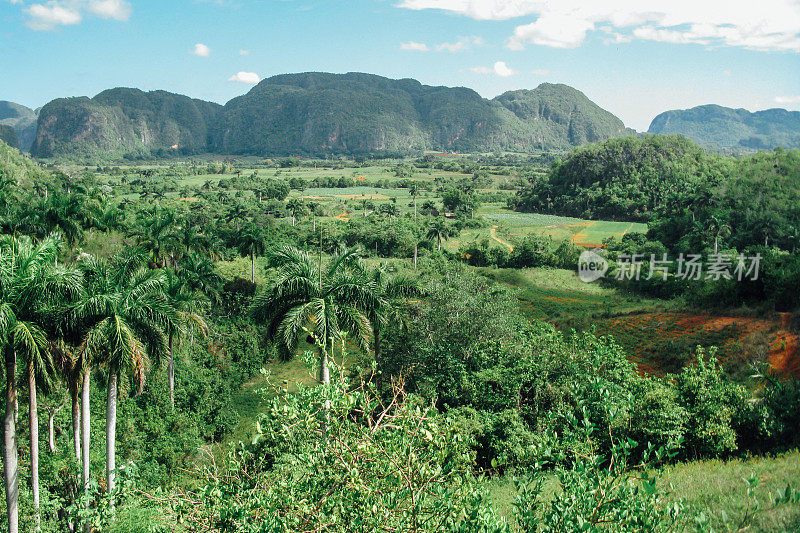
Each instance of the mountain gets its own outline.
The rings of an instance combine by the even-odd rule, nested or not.
[[[691,109],[667,111],[658,115],[652,122],[648,130],[649,133],[669,134],[682,134],[707,147],[726,149],[769,149],[779,146],[786,148],[800,148],[800,112],[775,109],[753,112],[742,109],[735,109],[714,105],[703,105]]]
[[[11,126],[3,124],[0,124],[0,141],[2,141],[11,147],[18,148],[19,144],[17,134],[14,128]]]
[[[120,157],[173,152],[186,154],[208,151],[208,133],[223,106],[217,104],[163,91],[144,92],[137,89],[117,88],[102,92],[93,98],[82,97],[57,99],[46,104],[40,111],[36,136],[31,152],[38,157],[76,156],[81,157]]]
[[[37,112],[19,104],[7,101],[0,101],[0,126],[7,126],[12,127],[15,131],[17,141],[14,145],[19,147],[25,151],[29,151],[35,137],[37,121]]]
[[[225,154],[278,155],[375,154],[413,154],[428,150],[471,152],[557,150],[632,133],[619,119],[590,101],[583,93],[565,85],[543,84],[533,90],[511,91],[489,101],[471,89],[427,86],[413,79],[396,80],[363,73],[334,74],[307,73],[279,75],[264,80],[244,95],[233,99],[223,106],[161,91],[145,93],[136,89],[111,89],[95,96],[54,100],[42,108],[33,154],[38,157],[114,157],[207,151]]]
[[[304,73],[275,76],[262,81],[246,94],[227,102],[212,137],[212,145],[216,151],[235,154],[367,154],[374,153],[403,154],[431,150],[471,152],[504,150],[527,152],[539,149],[566,149],[579,144],[631,133],[618,118],[596,105],[580,92],[565,85],[542,84],[535,90],[508,92],[492,100],[485,99],[471,89],[427,86],[411,79],[394,80],[374,75],[358,73],[339,74]]]

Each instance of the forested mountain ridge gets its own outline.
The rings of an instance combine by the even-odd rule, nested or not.
[[[485,99],[472,89],[426,86],[413,79],[394,80],[374,75],[358,73],[339,74],[306,73],[274,76],[263,81],[246,94],[227,103],[213,142],[216,151],[235,154],[302,153],[408,153],[426,150],[440,150],[464,152],[505,150],[527,152],[539,149],[566,149],[579,144],[631,133],[618,118],[591,102],[583,93],[564,85],[543,84],[534,90],[508,92],[492,100]]]
[[[565,150],[574,146],[632,133],[619,119],[590,101],[583,93],[565,85],[543,84],[536,89],[507,92],[490,101],[471,89],[427,86],[413,79],[395,80],[368,74],[303,73],[279,75],[263,80],[246,94],[233,99],[223,106],[161,91],[145,93],[136,89],[111,89],[96,96],[53,100],[42,109],[36,141],[31,153],[38,157],[143,156],[174,151],[256,155],[415,154],[429,149],[455,152]]]
[[[33,110],[22,105],[8,101],[0,101],[0,126],[7,126],[13,128],[17,140],[14,144],[24,151],[29,151],[34,139],[36,132],[38,110]],[[12,139],[11,134],[6,132],[2,138],[7,142]]]
[[[90,99],[85,97],[57,99],[45,105],[40,112],[37,134],[31,152],[38,157],[77,156],[106,156],[119,157],[131,155],[147,155],[160,152],[192,153],[208,151],[208,133],[221,109],[221,105],[163,91],[144,92],[137,89],[117,88],[104,91]]]
[[[682,134],[705,146],[712,148],[747,150],[771,149],[778,146],[786,148],[800,148],[800,112],[781,109],[771,109],[753,112],[742,109],[734,109],[710,104],[683,110],[667,111],[656,116],[648,129],[648,133],[667,134]]]

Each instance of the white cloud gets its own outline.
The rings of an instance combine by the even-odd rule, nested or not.
[[[774,98],[774,102],[781,104],[789,104],[800,103],[800,95],[792,95],[788,96],[778,96]]]
[[[258,83],[262,80],[258,74],[251,72],[245,72],[241,71],[236,74],[230,77],[228,81],[243,83],[253,85]]]
[[[251,52],[250,50],[241,49],[238,53],[242,56],[249,56]]]
[[[456,43],[447,43],[447,42],[437,45],[436,50],[441,51],[456,52],[470,49],[473,46],[480,46],[485,43],[481,37],[474,36],[472,37],[467,37],[459,39]]]
[[[548,76],[550,73],[550,71],[545,69],[535,69],[530,72],[533,74],[541,76]]]
[[[401,43],[400,48],[401,50],[412,51],[420,51],[424,52],[430,50],[426,44],[412,41],[410,41],[405,43]]]
[[[612,37],[605,42],[612,43],[626,42],[634,38],[680,44],[695,44],[740,47],[763,51],[800,51],[800,2],[796,0],[762,0],[758,2],[732,2],[728,0],[672,0],[597,0],[590,2],[583,0],[401,0],[399,7],[417,10],[435,9],[453,12],[480,20],[506,20],[529,16],[534,20],[518,26],[508,42],[509,49],[521,49],[530,44],[561,48],[574,48],[582,44],[588,32],[600,29]]]
[[[508,47],[513,50],[523,50],[525,43],[529,43],[557,48],[575,48],[581,45],[588,31],[594,29],[594,24],[583,19],[560,15],[542,15],[535,23],[519,26],[515,30],[514,35],[509,39]]]
[[[491,67],[482,66],[470,68],[470,71],[480,74],[493,74],[502,77],[509,77],[518,74],[518,71],[512,69],[503,61],[498,61]]]
[[[111,19],[122,21],[127,21],[131,14],[131,7],[125,0],[94,0],[89,2],[89,11],[102,18]]]
[[[130,4],[124,0],[51,0],[44,3],[35,3],[23,9],[29,16],[27,23],[28,27],[35,30],[48,31],[53,30],[59,26],[75,25],[81,22],[86,14],[92,15],[101,18],[122,21],[127,21],[130,17],[132,10]],[[14,0],[10,3],[23,3]]]
[[[30,18],[27,24],[31,29],[38,30],[52,30],[61,25],[71,25],[78,24],[82,19],[80,12],[76,10],[66,8],[53,2],[46,5],[40,4],[33,4],[26,10]]]
[[[196,43],[193,49],[192,54],[200,57],[209,57],[211,54],[211,49],[207,45],[200,43]]]

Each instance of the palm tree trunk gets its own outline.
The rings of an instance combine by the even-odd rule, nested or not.
[[[5,354],[6,376],[6,407],[4,421],[4,470],[8,529],[9,533],[18,533],[18,458],[16,438],[14,408],[16,401],[16,386],[15,382],[16,358],[15,351],[7,349]]]
[[[255,283],[255,257],[254,252],[251,251],[250,255],[251,261],[251,283]]]
[[[56,415],[64,406],[66,402],[62,402],[59,406],[55,408],[50,408],[48,416],[48,448],[51,455],[55,453],[56,448],[55,443],[55,436],[54,419]]]
[[[81,445],[82,467],[82,482],[85,490],[89,482],[90,470],[90,391],[91,370],[88,366],[84,371],[82,382],[81,405]]]
[[[170,331],[168,339],[169,358],[168,369],[168,377],[169,385],[170,403],[172,408],[174,411],[174,400],[175,378],[174,364],[173,341],[173,335]]]
[[[326,348],[322,348],[320,358],[319,381],[324,384],[330,383],[330,371],[328,365],[328,352]]]
[[[437,235],[437,251],[440,251],[441,249],[442,236],[439,232]]]
[[[718,253],[718,247],[719,235],[717,235],[715,236],[714,249],[714,254],[717,255]]]
[[[115,483],[115,450],[117,399],[117,371],[111,370],[109,376],[107,396],[106,435],[106,459],[107,481],[107,490],[110,494],[114,489]]]
[[[39,512],[40,502],[39,479],[39,468],[38,464],[39,454],[38,410],[37,399],[37,390],[34,370],[29,367],[28,372],[29,402],[30,444],[31,480],[31,485],[33,496],[33,502],[36,516],[37,532],[40,528],[39,526],[40,520]]]
[[[418,245],[419,244],[415,243],[414,250],[414,270],[418,269],[417,268],[418,258]]]
[[[75,458],[79,463],[81,460],[81,410],[80,403],[79,384],[76,376],[70,387],[72,418],[73,442],[73,449]]]

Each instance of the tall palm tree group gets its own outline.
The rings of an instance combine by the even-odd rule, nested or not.
[[[15,422],[19,387],[27,389],[29,404],[30,441],[30,483],[37,523],[39,519],[39,450],[37,393],[46,393],[60,376],[65,380],[72,402],[73,450],[80,463],[84,488],[90,481],[90,392],[93,372],[102,371],[106,377],[106,484],[109,492],[114,491],[116,466],[116,419],[118,390],[121,382],[143,387],[149,369],[168,357],[170,380],[170,396],[174,404],[174,376],[173,343],[193,324],[204,330],[205,323],[199,314],[202,290],[216,285],[215,274],[205,268],[153,269],[151,252],[141,247],[130,248],[107,261],[84,253],[73,266],[59,265],[58,259],[62,237],[49,236],[36,243],[29,237],[0,236],[0,349],[3,355],[6,381],[4,428],[4,468],[8,531],[14,533],[19,530],[19,468]]]

